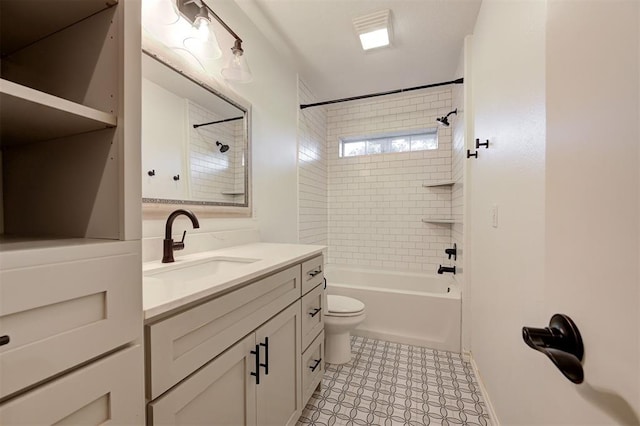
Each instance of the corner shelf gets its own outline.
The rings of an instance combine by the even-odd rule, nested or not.
[[[453,218],[446,218],[443,217],[439,218],[423,218],[422,221],[424,223],[447,224],[461,223],[461,222]]]
[[[456,182],[457,181],[450,180],[447,180],[443,181],[438,181],[431,183],[423,183],[422,187],[436,187],[453,186]]]
[[[4,145],[31,142],[54,139],[111,127],[116,127],[117,119],[115,115],[101,111],[14,83],[0,78],[0,103],[3,107],[0,111],[0,123],[2,123],[0,137]]]

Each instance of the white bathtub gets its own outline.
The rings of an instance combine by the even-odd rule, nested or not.
[[[365,305],[366,319],[352,334],[396,342],[427,347],[434,349],[460,352],[461,314],[461,293],[458,285],[450,276],[445,276],[354,268],[334,265],[326,265],[325,272],[329,294],[343,295],[361,300]]]

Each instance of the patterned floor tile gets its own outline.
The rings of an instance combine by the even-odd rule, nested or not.
[[[470,367],[459,354],[361,337],[352,336],[352,362],[342,365],[327,364],[322,388],[311,397],[296,426],[310,425],[319,426],[359,426],[380,425],[384,426],[407,425],[413,426],[432,425],[447,425],[489,426],[490,421],[475,378]]]

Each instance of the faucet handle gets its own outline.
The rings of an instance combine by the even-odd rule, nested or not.
[[[186,234],[186,229],[183,233],[181,241],[177,242],[173,242],[173,249],[176,250],[180,250],[184,249],[185,246],[184,241]]]

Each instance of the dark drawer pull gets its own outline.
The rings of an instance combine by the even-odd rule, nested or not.
[[[320,308],[316,308],[312,311],[314,312],[309,312],[309,314],[311,317],[315,317],[322,309]]]
[[[323,270],[320,269],[316,270],[308,272],[308,274],[310,277],[314,277],[319,274],[323,272],[321,271]]]
[[[260,362],[260,353],[259,349],[260,347],[259,345],[255,345],[255,351],[251,351],[250,353],[254,355],[255,355],[255,372],[250,373],[251,375],[256,377],[256,385],[260,385],[259,369],[261,365]]]
[[[260,367],[261,366],[265,368],[265,375],[269,375],[269,338],[265,336],[265,343],[260,343],[260,347],[261,346],[265,348],[265,363],[260,363]]]
[[[7,335],[3,335],[5,336],[0,336],[0,346],[2,346],[8,344],[10,341],[10,337]]]
[[[309,366],[312,372],[319,366],[322,360],[321,358],[316,360],[315,359],[315,364],[313,366]]]

